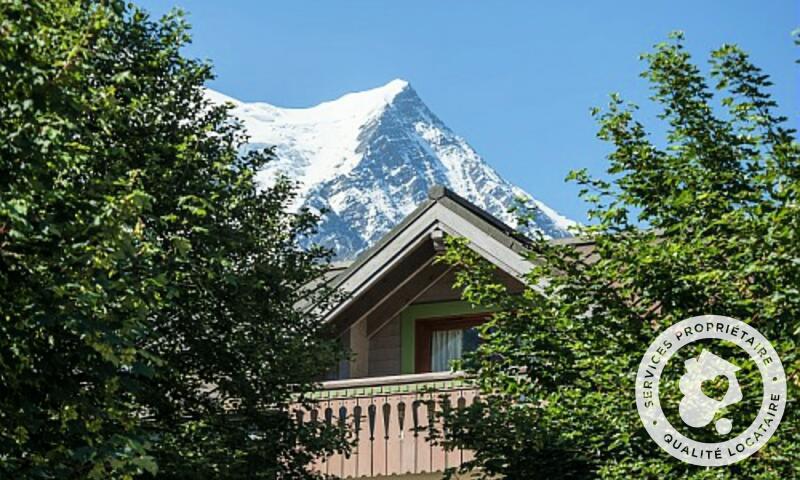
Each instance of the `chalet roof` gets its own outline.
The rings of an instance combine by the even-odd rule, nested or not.
[[[346,300],[326,314],[326,322],[339,316],[344,323],[355,321],[359,311],[369,311],[373,305],[383,301],[382,296],[397,293],[397,285],[423,282],[419,273],[424,266],[430,266],[445,235],[464,237],[469,240],[469,246],[506,273],[521,280],[531,267],[522,254],[531,243],[528,239],[495,217],[443,186],[434,186],[429,192],[426,200],[375,244],[350,263],[340,263],[333,266],[335,277],[331,279],[332,285],[346,294]],[[368,305],[354,308],[353,304],[360,301]],[[365,295],[372,288],[372,293]]]
[[[514,229],[479,207],[444,186],[436,185],[428,191],[428,198],[372,246],[360,254],[354,261],[335,263],[332,268],[339,271],[334,284],[338,285],[347,277],[347,273],[355,270],[367,262],[379,252],[392,247],[393,241],[405,230],[438,203],[447,207],[461,216],[481,231],[493,237],[518,253],[522,253],[530,241]]]

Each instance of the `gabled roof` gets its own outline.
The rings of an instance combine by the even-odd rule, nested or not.
[[[522,255],[530,241],[509,226],[445,187],[435,186],[429,190],[428,198],[378,242],[360,255],[352,264],[347,265],[331,283],[346,295],[346,299],[326,314],[326,321],[330,321],[364,297],[370,289],[386,290],[367,297],[367,303],[381,301],[381,296],[396,292],[399,283],[420,282],[413,277],[425,266],[431,264],[443,235],[447,235],[467,238],[471,248],[506,273],[520,280],[532,266]],[[346,322],[356,321],[358,316],[366,313],[351,312]]]

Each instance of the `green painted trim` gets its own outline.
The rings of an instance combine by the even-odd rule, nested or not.
[[[440,302],[412,305],[403,310],[400,315],[401,325],[401,374],[410,374],[415,373],[415,323],[417,319],[453,316],[476,313],[485,313],[493,310],[474,306],[465,301],[456,301]]]
[[[352,398],[357,398],[394,395],[394,394],[438,392],[442,391],[475,388],[472,379],[458,378],[452,380],[414,383],[398,385],[382,385],[332,390],[321,390],[308,393],[307,396],[310,400],[319,401]]]

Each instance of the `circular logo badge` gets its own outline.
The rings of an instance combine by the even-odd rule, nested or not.
[[[764,446],[777,429],[784,411],[787,394],[785,372],[776,351],[766,338],[754,328],[736,319],[714,315],[707,315],[687,319],[669,327],[651,344],[641,361],[636,378],[636,398],[638,413],[649,434],[660,447],[679,460],[699,466],[722,466],[731,464],[748,457]],[[758,367],[763,385],[763,394],[760,408],[754,421],[736,437],[716,443],[705,443],[689,438],[673,427],[663,412],[659,396],[659,384],[662,372],[672,356],[683,347],[704,339],[717,339],[732,342],[744,350]],[[727,435],[734,426],[729,418],[719,418],[724,409],[742,400],[743,394],[735,375],[740,368],[706,349],[696,356],[685,361],[685,370],[678,383],[682,397],[678,410],[681,420],[690,427],[696,428],[713,425],[718,435]],[[702,383],[720,376],[726,377],[727,391],[721,399],[706,396],[701,388]]]

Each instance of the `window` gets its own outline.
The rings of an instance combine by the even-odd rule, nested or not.
[[[479,335],[476,327],[472,327],[467,329],[445,330],[433,331],[431,337],[431,352],[430,369],[432,372],[449,371],[452,360],[461,359],[463,354],[477,349],[479,341]]]
[[[477,326],[485,321],[486,315],[477,316],[418,320],[415,327],[416,333],[415,369],[417,373],[448,371],[453,360],[462,358],[465,353],[476,350],[480,342]]]

